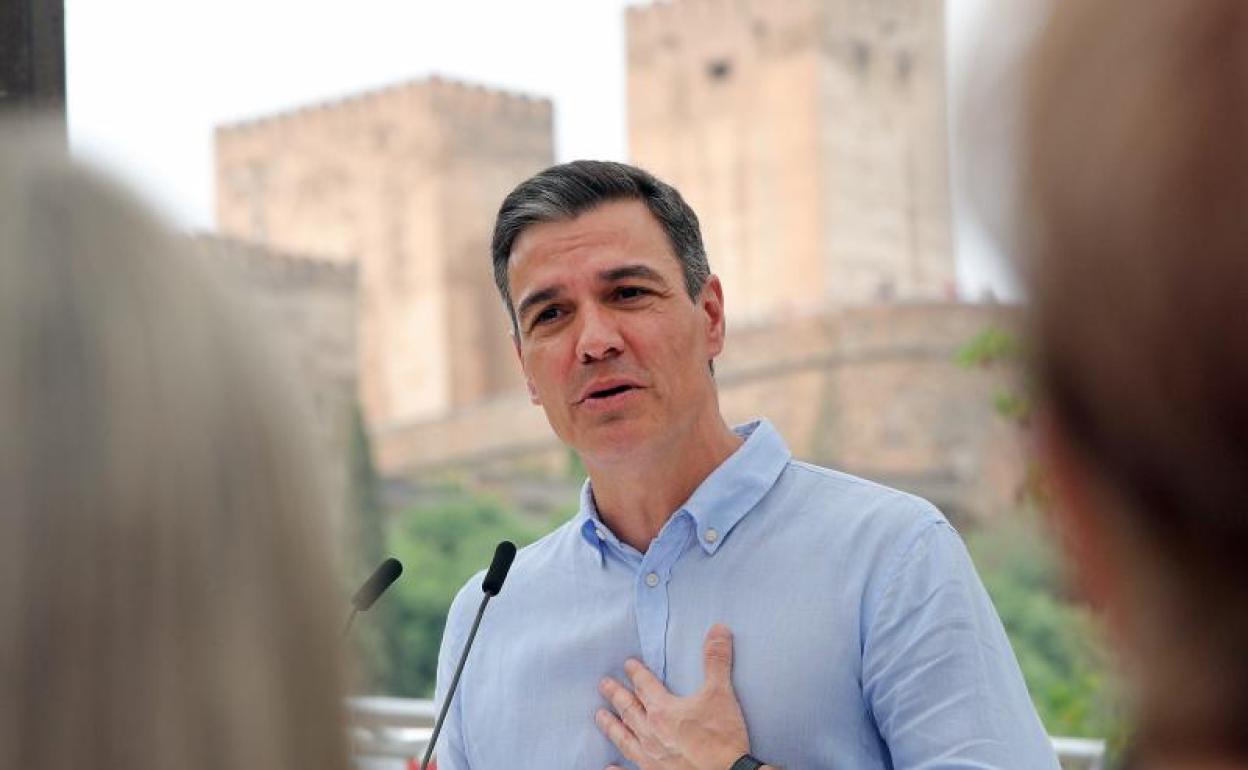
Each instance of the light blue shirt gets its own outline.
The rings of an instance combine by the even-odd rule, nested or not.
[[[935,507],[915,497],[837,472],[795,461],[771,423],[760,421],[736,429],[748,439],[677,510],[644,554],[617,539],[599,517],[587,482],[577,516],[546,537],[520,551],[502,592],[488,607],[437,748],[440,770],[600,769],[613,762],[633,769],[595,725],[594,712],[604,704],[596,685],[605,674],[627,683],[622,665],[627,657],[640,658],[677,695],[692,694],[703,682],[702,640],[710,626],[721,621],[734,631],[734,685],[746,719],[753,754],[794,770],[881,768],[1058,768],[1057,761],[1029,698],[1007,638],[959,537]],[[437,701],[441,704],[482,595],[479,573],[459,592],[450,611],[440,654]]]

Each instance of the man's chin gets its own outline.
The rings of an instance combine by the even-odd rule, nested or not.
[[[588,464],[611,464],[635,458],[639,452],[644,452],[655,438],[653,427],[638,415],[619,414],[606,417],[580,428],[576,448]]]

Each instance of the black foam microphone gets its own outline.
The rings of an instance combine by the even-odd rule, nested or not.
[[[482,582],[483,598],[469,634],[437,720],[423,759],[419,767],[423,770],[427,768],[447,713],[457,688],[458,683],[484,613],[489,600],[500,592],[516,554],[516,546],[511,541],[501,541],[497,547],[489,568]]]
[[[351,600],[353,607],[343,633],[345,637],[357,613],[368,610],[380,596],[401,574],[403,569],[401,564],[396,558],[386,558],[357,591]]]
[[[482,582],[482,589],[484,593],[491,597],[495,596],[499,593],[516,554],[516,546],[510,541],[499,542],[489,568]]]

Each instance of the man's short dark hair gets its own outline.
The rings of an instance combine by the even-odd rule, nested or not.
[[[550,167],[518,185],[504,200],[497,215],[492,244],[494,279],[514,325],[516,321],[514,304],[509,292],[508,263],[514,242],[527,227],[534,224],[572,219],[606,202],[625,200],[641,200],[663,228],[682,268],[686,289],[691,298],[697,297],[710,274],[697,216],[676,189],[637,167],[615,162],[581,160]]]

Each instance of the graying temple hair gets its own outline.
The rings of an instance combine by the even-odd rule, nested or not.
[[[664,229],[682,269],[687,292],[692,299],[698,296],[710,274],[697,216],[676,189],[637,167],[615,162],[581,160],[551,167],[521,183],[504,199],[496,219],[492,243],[493,266],[495,282],[515,327],[517,321],[508,283],[508,262],[514,242],[526,228],[533,224],[571,219],[605,202],[621,200],[641,200]]]

